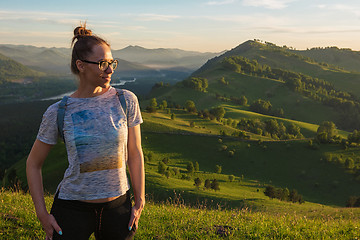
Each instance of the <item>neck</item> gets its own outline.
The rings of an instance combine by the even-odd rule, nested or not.
[[[103,94],[109,90],[110,86],[111,85],[103,86],[105,87],[96,86],[98,87],[82,86],[80,85],[77,90],[71,96],[71,97],[76,98],[89,98],[98,96]]]

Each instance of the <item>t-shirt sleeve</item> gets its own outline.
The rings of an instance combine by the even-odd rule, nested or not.
[[[127,104],[128,112],[128,127],[130,128],[142,123],[143,121],[141,114],[140,106],[139,105],[138,100],[135,94],[129,91],[126,91],[125,95]]]
[[[43,115],[42,121],[37,135],[37,139],[47,144],[54,145],[57,143],[58,137],[57,119],[57,115],[58,103],[55,103],[49,107]]]

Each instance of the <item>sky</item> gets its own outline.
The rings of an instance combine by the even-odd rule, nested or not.
[[[165,0],[115,0],[111,1],[77,0],[46,1],[42,0],[0,1],[0,44],[11,44],[32,45],[42,47],[70,47],[73,29],[82,22],[86,21],[88,27],[96,34],[107,40],[111,45],[112,49],[121,49],[130,45],[136,45],[151,49],[158,48],[176,48],[185,50],[205,52],[218,52],[231,49],[248,40],[258,39],[273,43],[279,46],[285,45],[299,50],[315,47],[336,46],[340,48],[349,48],[360,51],[360,0],[203,0],[183,0],[179,1]]]

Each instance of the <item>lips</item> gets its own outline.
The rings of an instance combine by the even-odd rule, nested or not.
[[[106,81],[111,81],[111,76],[105,76],[107,77],[101,77]]]

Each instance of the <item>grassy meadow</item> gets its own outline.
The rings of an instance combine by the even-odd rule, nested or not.
[[[288,127],[291,122],[300,128],[303,139],[277,140],[270,137],[247,132],[248,139],[230,136],[238,129],[215,120],[205,120],[180,108],[173,108],[150,113],[143,111],[142,142],[145,158],[147,203],[142,216],[136,239],[360,239],[360,208],[345,208],[349,196],[360,196],[360,146],[356,144],[346,146],[338,143],[309,145],[309,141],[315,137],[319,124],[325,121],[338,121],[342,113],[296,92],[290,91],[281,80],[271,79],[261,76],[228,71],[216,63],[216,59],[210,61],[193,76],[208,78],[208,87],[205,92],[183,87],[182,83],[153,87],[150,96],[156,98],[159,104],[165,99],[169,105],[184,105],[187,100],[195,101],[197,111],[222,106],[226,112],[224,118],[238,120],[242,118],[265,121],[272,118]],[[45,237],[36,218],[30,195],[26,192],[25,157],[11,167],[15,170],[25,192],[0,188],[0,239],[41,239]],[[231,55],[239,51],[244,56],[275,68],[283,68],[325,79],[338,88],[356,94],[360,92],[359,74],[319,64],[313,61],[262,46],[254,48],[246,44],[233,49]],[[47,205],[50,209],[53,194],[68,165],[64,143],[59,142],[51,151],[42,169]],[[302,204],[268,198],[263,192],[268,185],[280,188],[295,189],[305,200]],[[274,109],[280,108],[284,109],[284,117],[276,117],[249,111],[251,103],[259,98],[270,101]],[[224,101],[232,96],[238,98],[245,95],[249,102],[243,106],[230,101]],[[220,190],[207,189],[204,185],[205,180],[218,180]],[[187,167],[190,162],[199,166],[199,170],[189,173]],[[149,105],[150,99],[139,101],[143,110]],[[339,136],[345,140],[350,132],[338,130]],[[165,163],[166,173],[160,173],[159,169]],[[195,186],[195,178],[201,181],[200,186]],[[353,160],[351,168],[345,162]],[[222,96],[223,100],[217,99],[215,95]],[[220,82],[221,77],[228,83]],[[171,119],[171,113],[176,117]]]
[[[297,207],[277,213],[253,211],[247,208],[226,210],[220,208],[214,209],[207,209],[200,205],[196,207],[190,207],[183,203],[181,196],[177,195],[172,200],[160,204],[152,201],[148,201],[142,215],[135,239],[242,239],[359,239],[360,222],[358,221],[360,211],[353,209],[334,209],[330,207],[308,207],[308,214],[296,212]],[[0,189],[0,239],[19,240],[24,239],[44,239],[45,235],[36,216],[30,195],[15,191]],[[46,196],[45,200],[48,208],[51,206],[52,196]],[[90,239],[94,239],[93,235]]]

